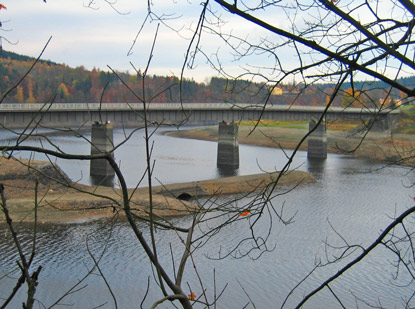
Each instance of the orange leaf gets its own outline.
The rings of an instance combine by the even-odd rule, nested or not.
[[[197,297],[193,292],[187,296],[189,297],[188,298],[191,300],[195,300]]]
[[[249,212],[251,211],[247,210],[244,212],[237,215],[240,216],[247,216],[247,215],[251,213]]]
[[[0,4],[0,10],[3,9],[7,9],[7,7],[2,4]]]

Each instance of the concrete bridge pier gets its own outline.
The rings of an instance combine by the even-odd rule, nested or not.
[[[308,140],[308,150],[307,157],[310,158],[327,159],[327,145],[326,122],[322,121],[315,131],[309,135]],[[317,120],[311,120],[309,123],[309,132],[315,128],[317,124]]]
[[[113,124],[108,122],[103,124],[96,122],[91,126],[91,155],[99,154],[105,152],[109,152],[113,147]],[[99,159],[97,160],[90,160],[90,175],[98,177],[103,180],[108,177],[113,177],[115,173],[106,159]],[[112,152],[112,156],[114,155]]]
[[[369,121],[369,125],[371,126],[371,131],[376,132],[391,132],[393,120],[394,120],[394,116],[390,114],[386,115],[381,115],[384,117],[378,117]]]
[[[238,131],[238,125],[232,121],[233,122],[228,123],[224,121],[219,123],[218,134],[218,140],[217,163],[217,167],[220,169],[231,169],[235,170],[239,168],[239,154]]]

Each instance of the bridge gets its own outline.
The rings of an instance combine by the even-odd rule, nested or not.
[[[320,118],[326,107],[305,106],[263,105],[221,103],[150,103],[145,106],[141,103],[102,103],[49,103],[45,104],[35,103],[32,104],[0,104],[0,126],[10,128],[21,128],[38,124],[48,127],[62,127],[71,128],[75,130],[81,127],[92,126],[91,140],[95,147],[91,147],[91,153],[110,150],[112,145],[112,133],[113,127],[136,127],[144,124],[144,113],[149,124],[175,124],[179,123],[197,125],[208,125],[219,124],[218,137],[218,152],[217,163],[218,167],[231,168],[235,169],[239,168],[238,121],[263,119],[276,120],[310,120],[309,131],[313,130],[316,125],[315,120]],[[389,130],[395,115],[399,114],[399,110],[389,110],[331,107],[327,112],[322,123],[308,138],[308,156],[314,158],[327,158],[327,142],[325,120],[348,119],[354,119],[375,121],[374,126],[378,130]],[[95,169],[91,164],[91,175],[109,175],[112,171],[107,167],[101,169],[102,162],[98,164]]]
[[[0,125],[15,128],[24,127],[34,121],[40,121],[42,125],[54,127],[66,127],[75,128],[97,122],[113,122],[115,126],[129,126],[133,127],[144,123],[144,106],[141,102],[128,104],[122,103],[67,103],[41,104],[37,103],[25,104],[4,104],[0,105]],[[326,107],[304,106],[270,105],[266,106],[247,104],[213,103],[149,103],[147,107],[147,118],[150,122],[171,124],[186,121],[186,124],[216,124],[222,121],[230,122],[235,121],[264,119],[277,120],[302,120],[319,119]],[[326,114],[326,120],[345,119],[361,119],[365,120],[377,117],[378,120],[386,121],[385,126],[390,125],[391,115],[395,115],[399,111],[368,109],[331,107]]]

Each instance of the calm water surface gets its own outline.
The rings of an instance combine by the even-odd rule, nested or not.
[[[326,259],[326,243],[341,247],[345,242],[365,246],[375,239],[395,214],[413,206],[414,189],[409,186],[415,181],[415,174],[406,168],[392,167],[339,155],[330,155],[326,161],[308,161],[304,152],[300,152],[291,167],[311,172],[317,179],[317,183],[299,186],[295,190],[274,198],[273,205],[278,210],[284,209],[285,218],[295,215],[293,223],[285,226],[275,217],[264,216],[254,232],[264,234],[270,230],[269,248],[274,250],[259,257],[254,253],[246,258],[216,260],[248,235],[249,218],[224,228],[200,249],[195,251],[194,259],[208,295],[213,298],[215,285],[218,293],[227,286],[218,303],[218,308],[241,308],[251,301],[258,308],[279,308],[291,289],[311,271],[315,264]],[[100,259],[100,266],[116,297],[119,308],[139,308],[150,280],[150,290],[142,306],[149,309],[160,294],[154,282],[153,272],[145,255],[125,222],[118,222],[112,229],[107,222],[99,221],[85,224],[45,225],[40,228],[36,265],[43,265],[36,299],[46,306],[53,304],[59,296],[82,279],[93,264],[91,254]],[[380,302],[384,308],[402,307],[402,297],[411,293],[412,287],[400,287],[392,282],[395,268],[391,266],[394,257],[385,249],[379,249],[366,260],[331,286],[347,307],[369,308],[365,302]],[[219,173],[216,168],[216,143],[172,138],[156,134],[154,142],[155,177],[162,183],[167,183],[216,178]],[[66,297],[61,303],[77,308],[91,308],[104,304],[103,308],[114,308],[114,302],[101,277],[96,272],[77,287],[77,292]],[[240,145],[240,175],[281,169],[286,160],[281,150]],[[137,133],[130,142],[120,148],[116,154],[130,185],[134,185],[141,177],[145,169],[142,133]],[[174,232],[157,231],[157,242],[163,264],[171,265],[170,245],[173,250],[177,266],[183,248]],[[286,306],[290,308],[300,300],[305,293],[332,274],[343,264],[335,264],[324,268],[317,269],[290,298]],[[6,229],[0,228],[0,277],[16,267],[17,256]],[[87,184],[92,182],[88,175],[89,165],[83,162],[69,163],[59,160],[58,163],[71,178]],[[77,138],[59,135],[49,137],[63,148],[78,153],[89,153],[88,144]],[[309,302],[306,308],[340,308],[330,293],[324,291]],[[0,279],[0,297],[7,295],[14,285],[16,273]],[[196,294],[201,295],[201,289],[192,267],[189,263],[185,279]],[[31,238],[31,228],[22,224],[18,229],[28,251]],[[190,218],[174,219],[177,225],[188,226]],[[10,308],[21,307],[22,299],[17,298]],[[116,141],[122,140],[123,132],[117,131],[115,135]],[[405,279],[396,284],[402,285],[410,282]],[[167,303],[158,308],[171,308]],[[241,251],[250,249],[248,243]],[[148,237],[147,229],[143,226],[144,233]],[[28,143],[37,144],[34,139]],[[7,136],[3,134],[3,144]],[[247,308],[255,308],[250,303]]]

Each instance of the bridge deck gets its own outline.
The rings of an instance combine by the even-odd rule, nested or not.
[[[36,103],[34,104],[0,104],[0,124],[9,127],[20,127],[25,126],[33,120],[40,121],[43,125],[73,127],[95,122],[109,121],[128,126],[132,126],[143,123],[144,104],[140,103],[127,104],[123,103],[64,103],[44,104]],[[305,106],[267,105],[268,106],[245,104],[215,103],[149,103],[147,107],[149,120],[154,122],[173,123],[185,120],[194,124],[211,124],[223,121],[234,121],[263,119],[282,120],[307,120],[320,118],[326,107]],[[371,119],[375,117],[383,119],[390,115],[397,115],[400,111],[387,109],[382,110],[372,109],[330,107],[327,112],[326,119]]]
[[[258,111],[263,110],[267,111],[294,112],[317,112],[321,113],[325,110],[325,106],[302,106],[280,105],[256,105],[244,103],[245,104],[219,103],[147,103],[147,109],[152,110],[169,110],[173,111],[184,110],[214,110],[233,111],[254,110]],[[104,110],[106,111],[143,110],[145,106],[141,103],[89,103],[48,103],[44,104],[38,103],[26,103],[22,104],[16,103],[2,103],[0,106],[0,112],[37,111],[40,109],[54,111],[93,111]],[[399,110],[384,109],[380,111],[374,108],[330,107],[328,113],[347,113],[368,114],[372,115],[376,113],[384,114],[391,113],[399,113]]]

